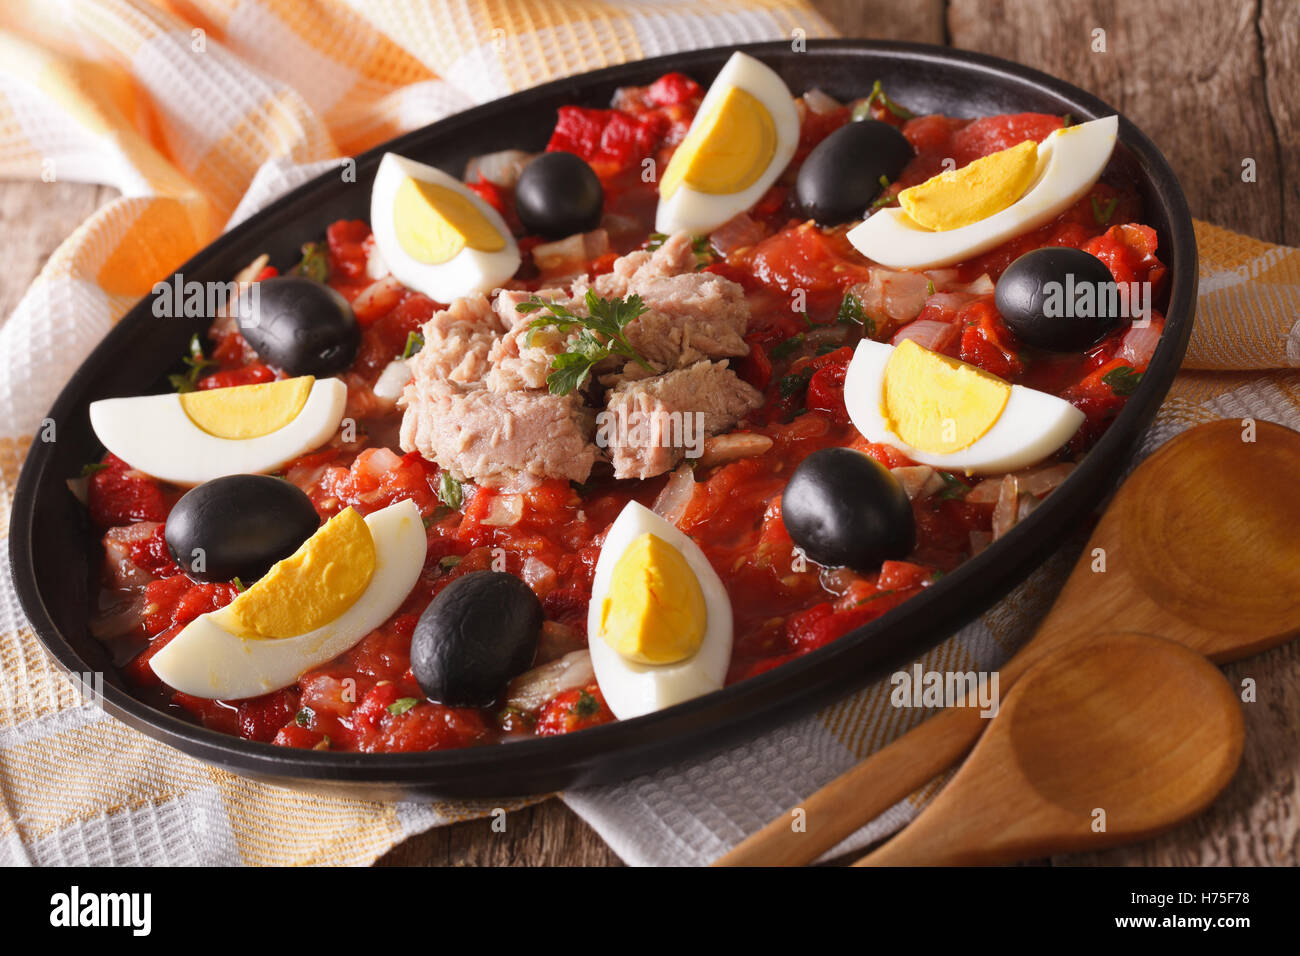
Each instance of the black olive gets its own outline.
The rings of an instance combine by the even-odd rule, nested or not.
[[[800,168],[795,186],[796,198],[803,215],[822,225],[830,226],[861,218],[883,188],[881,177],[893,182],[913,156],[912,146],[897,128],[881,121],[868,119],[849,123],[829,135],[811,151]]]
[[[592,168],[577,155],[562,150],[542,153],[526,165],[520,174],[515,188],[515,205],[520,221],[529,233],[551,238],[560,238],[593,230],[600,224],[603,210],[604,194],[600,180]]]
[[[496,701],[510,679],[528,668],[535,657],[543,621],[543,607],[533,591],[517,577],[502,571],[475,571],[454,580],[441,591],[422,614],[415,627],[411,647],[411,670],[428,699],[449,706],[485,707]]]
[[[896,478],[879,461],[851,448],[835,447],[813,452],[795,469],[782,497],[782,519],[792,539],[806,556],[826,566],[846,566],[860,570],[874,570],[886,559],[904,559],[915,547],[915,526],[909,498]]]
[[[1042,349],[1065,352],[1083,349],[1093,344],[1114,328],[1118,320],[1118,289],[1109,268],[1098,258],[1080,249],[1061,247],[1036,249],[1019,257],[1008,266],[996,284],[995,303],[1006,324],[1022,342]]]
[[[241,297],[238,321],[243,337],[265,363],[281,368],[291,375],[327,376],[346,370],[355,359],[361,340],[360,328],[348,302],[331,288],[308,278],[290,276],[265,279]]]
[[[172,557],[192,579],[209,582],[238,579],[250,586],[276,562],[290,555],[319,528],[320,519],[309,497],[299,488],[284,480],[264,475],[234,475],[214,479],[195,487],[182,496],[167,517],[163,534]]]

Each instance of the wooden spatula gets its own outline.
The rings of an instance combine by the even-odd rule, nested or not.
[[[1300,433],[1272,423],[1225,420],[1194,427],[1173,439],[1142,463],[1118,491],[1053,607],[1033,637],[999,672],[1000,691],[1005,695],[1028,668],[1050,652],[1109,631],[1141,632],[1170,638],[1218,662],[1238,659],[1284,642],[1300,632]],[[945,709],[832,781],[801,804],[804,831],[793,833],[790,814],[780,816],[719,860],[715,865],[799,865],[811,862],[866,823],[960,760],[988,723],[974,707]]]
[[[1100,849],[1144,839],[1202,812],[1228,783],[1240,762],[1245,722],[1233,687],[1209,659],[1173,641],[1139,634],[1106,634],[1046,656],[1024,674],[955,776],[915,821],[856,865],[992,865],[1074,851]]]

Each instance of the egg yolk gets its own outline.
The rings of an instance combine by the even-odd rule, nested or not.
[[[900,205],[909,218],[924,228],[936,231],[957,229],[985,219],[1008,207],[1023,195],[1034,178],[1038,160],[1038,146],[1033,140],[1028,140],[1015,146],[975,160],[961,168],[943,172],[898,194]]]
[[[682,183],[697,191],[709,194],[729,194],[742,191],[757,181],[771,162],[776,150],[777,136],[774,122],[769,112],[757,98],[744,90],[733,86],[702,116],[696,118],[689,133],[672,157],[660,183],[660,196],[668,199]]]
[[[280,381],[183,393],[179,397],[182,408],[194,424],[204,431],[220,438],[238,440],[255,438],[278,430],[293,420],[306,404],[315,380],[313,376],[303,376]]]
[[[467,247],[481,252],[496,252],[505,248],[505,239],[468,197],[452,188],[406,177],[398,188],[394,200],[394,227],[398,242],[406,253],[419,262],[435,265],[449,261]]]
[[[644,533],[631,542],[613,567],[608,595],[601,607],[601,630],[604,640],[625,659],[646,664],[669,664],[684,660],[694,655],[703,643],[707,620],[707,613],[703,592],[696,576],[678,549],[652,533]]]
[[[904,340],[894,351],[885,366],[882,402],[882,413],[888,428],[914,448],[936,454],[948,454],[967,447],[983,436],[999,418],[1009,398],[1011,387],[1007,382],[979,368],[925,349],[910,340]]]
[[[231,632],[245,638],[278,639],[304,634],[337,619],[356,602],[366,589],[376,568],[376,551],[369,527],[355,510],[349,507],[332,518],[299,547],[294,554],[274,565],[258,582],[238,596],[226,609],[234,625]]]

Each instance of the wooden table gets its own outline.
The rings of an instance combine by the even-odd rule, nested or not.
[[[1300,43],[1300,5],[1291,0],[1182,0],[1161,3],[1120,0],[1006,0],[1000,3],[953,0],[812,0],[843,35],[949,44],[1017,60],[1089,89],[1127,114],[1156,141],[1176,170],[1196,216],[1269,240],[1300,245]],[[1144,845],[1051,862],[1122,864],[1300,864],[1300,646],[1294,645],[1226,668],[1231,680],[1255,679],[1259,701],[1245,705],[1248,739],[1242,769],[1210,812],[1179,829]],[[512,814],[505,833],[492,833],[486,820],[442,828],[404,842],[380,862],[424,865],[615,864],[620,862],[594,832],[556,800]],[[0,183],[0,220],[5,228],[6,268],[0,283],[0,316],[7,317],[28,283],[58,243],[93,210],[116,194],[109,188],[72,184]],[[1241,182],[1242,161],[1255,159],[1256,182]],[[1098,30],[1104,30],[1105,52],[1096,52]]]

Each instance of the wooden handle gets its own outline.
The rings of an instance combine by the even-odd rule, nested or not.
[[[717,861],[714,866],[806,865],[958,761],[974,745],[984,722],[974,708],[945,709],[875,753],[815,793],[803,803],[805,832],[794,832],[792,811],[770,823]]]
[[[1111,629],[1163,635],[1224,663],[1288,640],[1300,625],[1300,566],[1291,537],[1300,520],[1300,434],[1262,421],[1254,441],[1244,442],[1240,422],[1226,420],[1195,427],[1172,440],[1144,462],[1117,493],[1049,614],[1031,640],[999,672],[1000,693],[1005,695],[1030,666],[1058,648]],[[941,711],[803,801],[807,832],[794,832],[788,811],[718,860],[715,865],[801,865],[809,863],[961,759],[987,724],[972,708]],[[1225,578],[1214,570],[1224,566],[1225,556],[1234,573]]]

